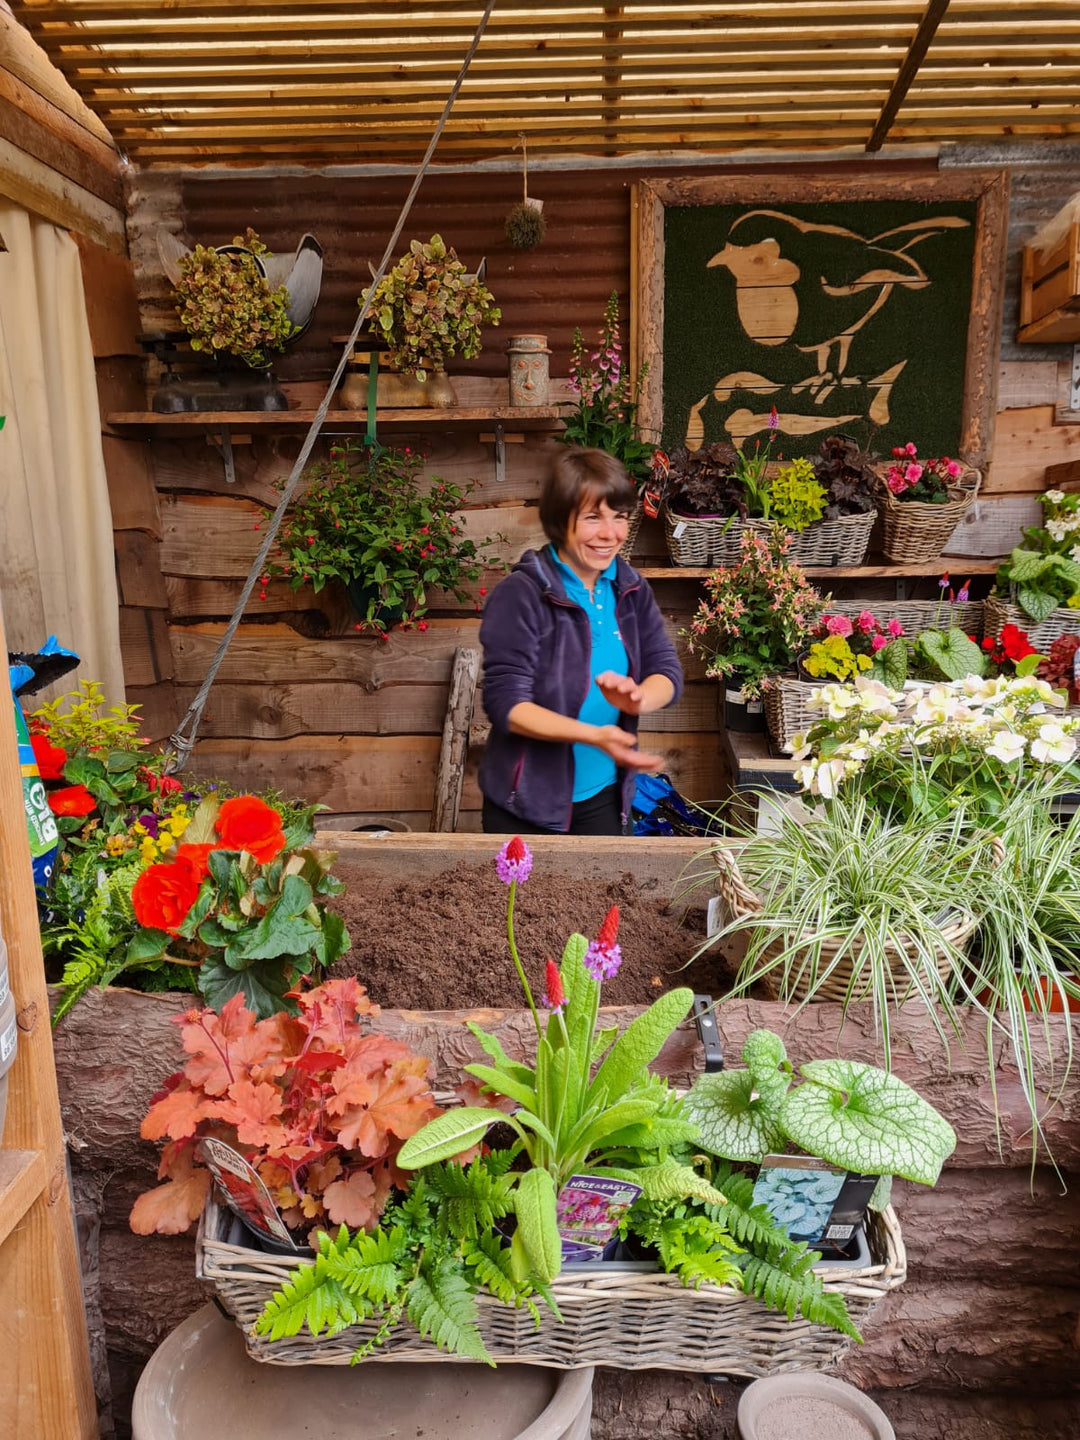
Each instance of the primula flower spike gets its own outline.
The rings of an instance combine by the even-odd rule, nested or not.
[[[584,966],[593,979],[599,981],[614,978],[622,963],[621,948],[617,941],[619,918],[619,911],[617,905],[610,908],[601,926],[598,938],[589,945],[584,960]]]
[[[566,998],[559,970],[554,960],[549,958],[546,963],[546,988],[542,1002],[553,1014],[560,1014],[564,1012],[566,1007]]]
[[[504,844],[496,857],[496,868],[499,879],[506,885],[527,880],[532,868],[532,854],[519,836],[514,836]]]

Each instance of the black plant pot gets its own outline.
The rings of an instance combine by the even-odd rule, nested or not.
[[[724,725],[727,730],[743,733],[764,733],[766,729],[766,719],[762,699],[747,700],[741,690],[733,688],[724,688]]]
[[[355,579],[347,584],[348,599],[358,620],[366,621],[369,603],[373,598],[378,599],[380,588],[377,584],[366,582],[360,579]],[[406,613],[405,607],[400,605],[384,606],[378,613],[378,617],[388,629],[399,623],[404,617]]]

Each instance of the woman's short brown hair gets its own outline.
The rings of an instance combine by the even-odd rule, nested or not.
[[[637,500],[636,491],[622,463],[608,452],[595,448],[568,447],[558,452],[543,486],[539,504],[539,517],[546,535],[556,548],[564,544],[571,519],[577,515],[586,503],[597,504],[605,500],[612,510],[628,514],[634,509]]]

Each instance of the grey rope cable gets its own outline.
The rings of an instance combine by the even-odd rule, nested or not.
[[[168,770],[181,769],[186,763],[194,746],[206,701],[229,646],[238,628],[258,577],[263,573],[266,561],[294,492],[327,416],[331,401],[368,313],[377,288],[391,260],[413,203],[497,1],[487,0],[483,13],[398,217],[350,334],[285,485],[234,610],[200,687],[168,743],[175,753]]]

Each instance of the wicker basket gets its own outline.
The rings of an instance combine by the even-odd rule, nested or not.
[[[792,747],[792,739],[796,734],[805,733],[820,716],[811,715],[807,707],[811,693],[828,681],[820,680],[809,682],[795,678],[779,677],[764,689],[764,706],[768,731],[777,747],[790,754]]]
[[[984,621],[986,635],[997,638],[1005,624],[1013,624],[1026,633],[1030,644],[1038,650],[1048,648],[1056,639],[1068,634],[1080,634],[1080,610],[1061,607],[1054,610],[1046,620],[1037,623],[1033,623],[1018,604],[995,597],[991,597],[985,602]]]
[[[815,962],[808,946],[805,963],[800,963],[789,988],[784,988],[771,972],[761,978],[762,988],[773,991],[771,998],[787,1001],[804,1001],[813,993],[813,1001],[843,1003],[868,999],[872,981],[867,978],[862,990],[848,994],[854,971],[852,955],[844,937],[820,942],[820,959]],[[751,918],[761,913],[763,904],[740,872],[735,855],[719,845],[712,851],[718,872],[717,888],[729,919]],[[899,1004],[909,998],[911,987],[910,975],[903,953],[890,946],[890,1000]],[[978,918],[959,914],[940,926],[943,941],[962,951],[971,940],[979,924]],[[945,944],[936,948],[935,965],[941,979],[946,982],[954,971],[953,955]],[[764,951],[765,960],[781,952],[791,940],[779,935]],[[1003,863],[1005,854],[1001,841],[992,836],[990,842],[996,865]],[[818,973],[828,969],[843,947],[846,952],[828,975],[819,980]]]
[[[950,498],[946,503],[938,505],[916,501],[905,502],[896,498],[883,484],[881,501],[884,520],[883,554],[893,563],[915,562],[933,559],[941,555],[953,532],[967,510],[976,500],[981,482],[981,472],[969,467],[955,486],[948,488]]]
[[[626,539],[619,549],[619,553],[623,559],[629,562],[642,524],[643,512],[640,500],[636,507],[630,514]]]
[[[765,536],[770,528],[763,520],[743,520],[736,516],[691,516],[674,513],[665,506],[663,518],[669,555],[674,565],[699,567],[733,565],[740,560],[742,535],[748,530]]]
[[[564,1321],[560,1322],[543,1306],[538,1329],[528,1313],[479,1295],[479,1327],[488,1351],[496,1361],[519,1361],[564,1369],[603,1364],[629,1369],[666,1368],[754,1377],[795,1369],[822,1369],[838,1360],[851,1343],[835,1331],[797,1318],[793,1322],[735,1289],[705,1284],[698,1290],[685,1289],[676,1275],[605,1264],[566,1267],[552,1288]],[[253,1335],[251,1327],[273,1293],[287,1280],[298,1263],[295,1258],[264,1253],[234,1239],[240,1223],[210,1199],[200,1221],[196,1247],[196,1274],[213,1285],[222,1304],[242,1328],[250,1356],[277,1364],[345,1364],[378,1327],[374,1320],[330,1336],[313,1337],[307,1332],[275,1343]],[[906,1255],[897,1218],[891,1208],[872,1218],[867,1230],[873,1264],[861,1269],[820,1269],[827,1290],[844,1295],[853,1320],[860,1327],[876,1303],[906,1279]],[[405,1324],[399,1324],[369,1359],[400,1362],[450,1359]]]
[[[792,532],[786,558],[805,567],[857,566],[862,564],[869,544],[872,530],[877,517],[875,510],[866,513],[817,522],[798,532]]]
[[[954,626],[980,640],[984,632],[984,602],[978,601],[951,604],[935,601],[895,601],[840,600],[827,602],[824,613],[828,615],[844,615],[854,621],[861,612],[868,610],[884,625],[891,619],[900,620],[906,638],[914,638],[924,630]],[[1080,628],[1080,613],[1076,622]]]

